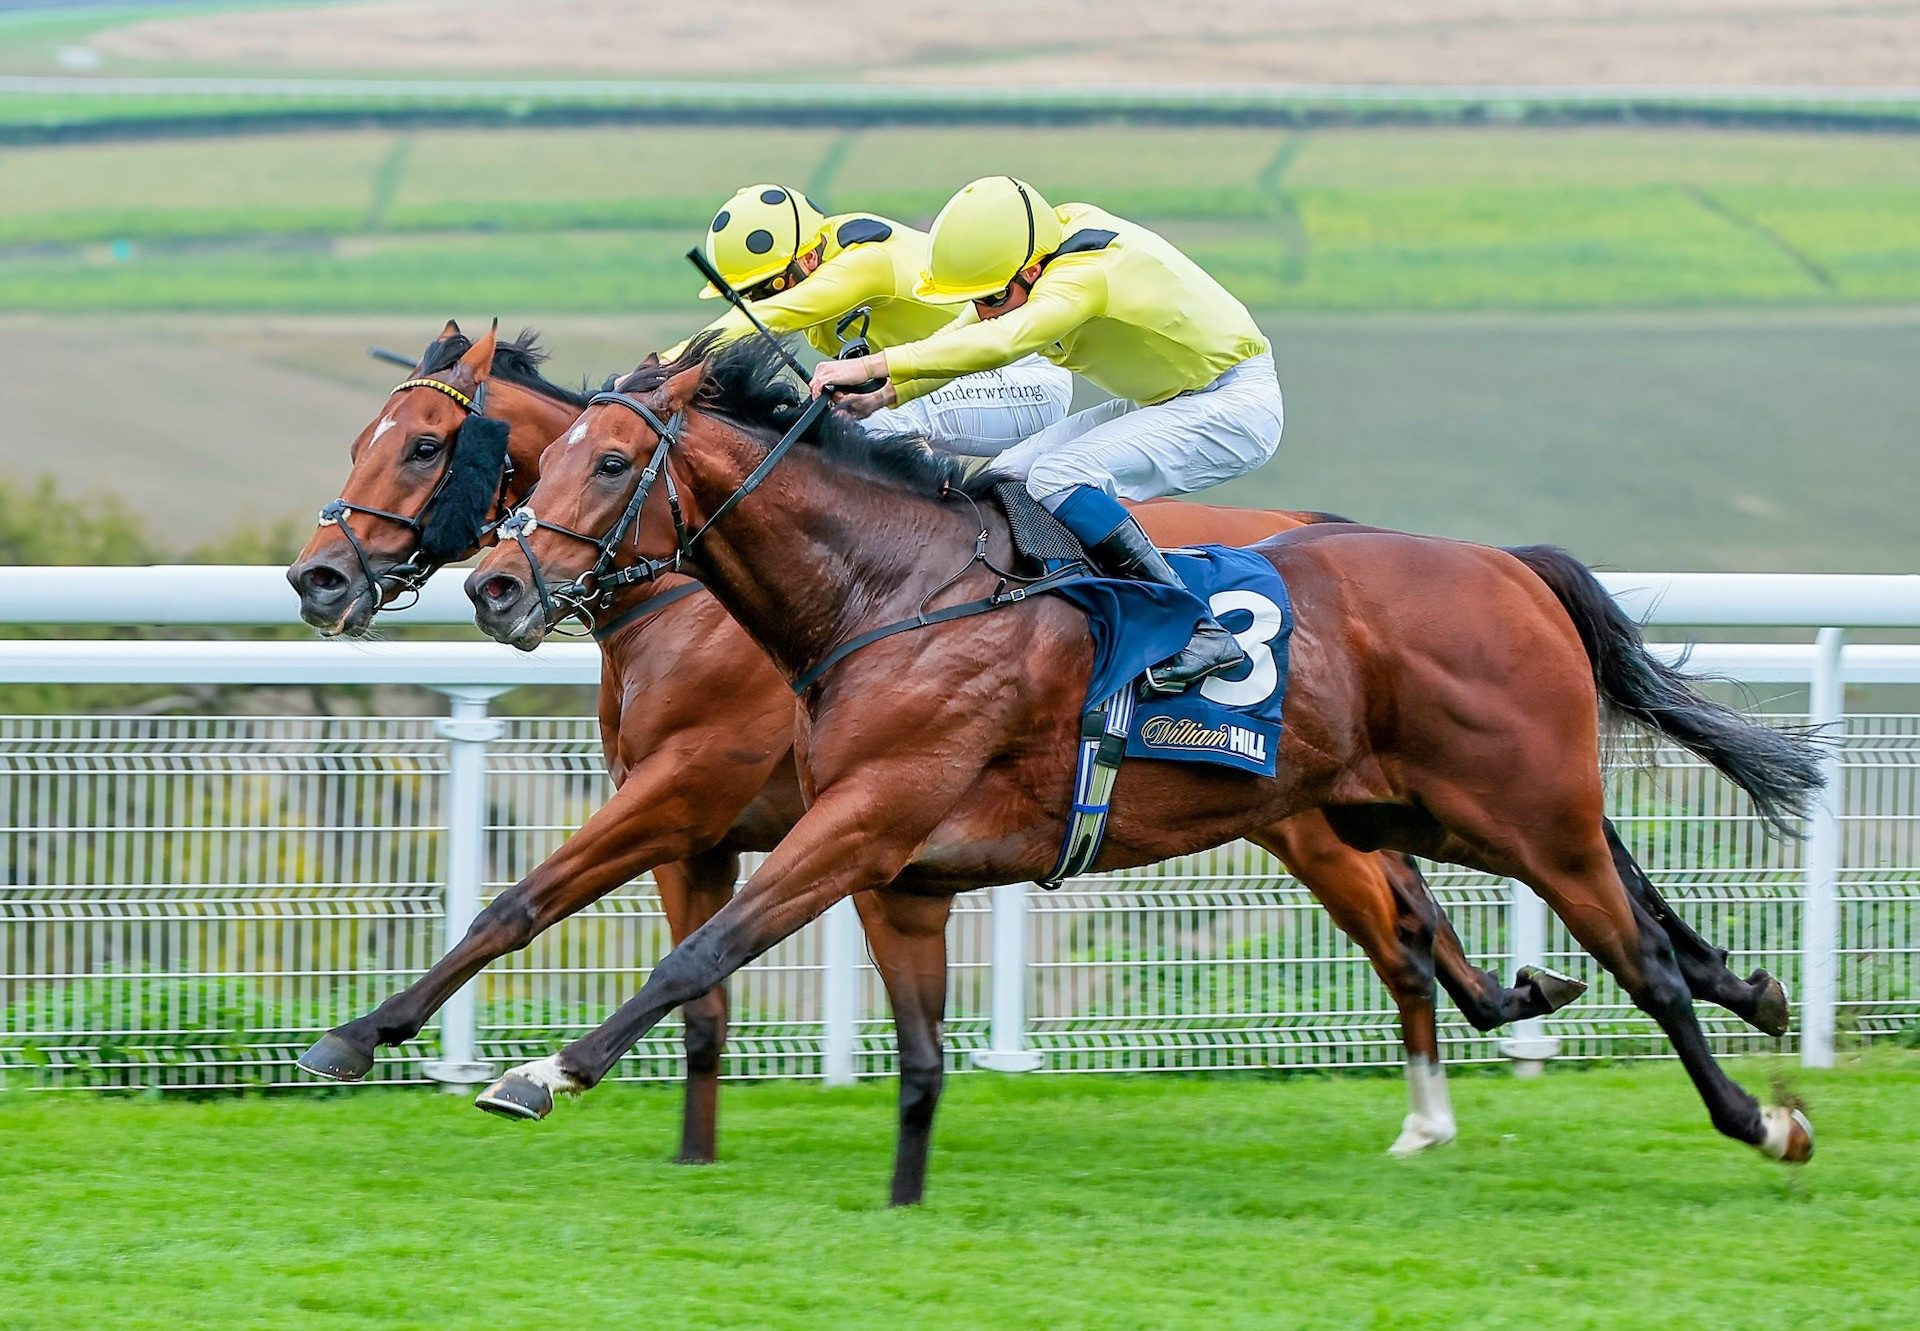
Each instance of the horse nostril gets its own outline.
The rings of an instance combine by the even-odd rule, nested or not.
[[[348,580],[345,575],[334,569],[325,565],[315,565],[304,572],[302,580],[307,591],[319,595],[337,594],[347,586]]]
[[[481,587],[481,595],[491,604],[497,607],[510,603],[518,594],[519,584],[517,579],[507,575],[495,575],[484,582]]]

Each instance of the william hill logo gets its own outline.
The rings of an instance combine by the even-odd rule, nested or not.
[[[1139,733],[1143,743],[1154,748],[1202,752],[1229,753],[1263,764],[1267,761],[1267,737],[1260,732],[1230,723],[1211,728],[1188,717],[1152,717],[1143,724]]]

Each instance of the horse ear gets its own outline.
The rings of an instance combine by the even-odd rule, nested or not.
[[[462,335],[456,320],[450,318],[446,323],[440,335],[440,340],[445,340]]]
[[[706,376],[707,364],[703,359],[666,380],[661,390],[661,402],[668,412],[680,412],[691,405],[703,384]]]
[[[497,344],[498,322],[496,318],[488,332],[475,342],[460,358],[458,364],[468,371],[475,383],[483,382],[490,378]]]

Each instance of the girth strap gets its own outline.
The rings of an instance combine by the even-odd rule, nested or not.
[[[1115,778],[1122,762],[1134,712],[1134,692],[1130,682],[1097,706],[1084,712],[1075,773],[1074,797],[1059,858],[1040,886],[1054,890],[1067,878],[1083,873],[1093,864],[1103,844]]]
[[[791,683],[790,687],[798,695],[804,694],[831,669],[856,652],[890,636],[976,615],[1021,602],[1029,597],[1087,577],[1085,571],[1078,566],[1064,569],[1028,584],[999,590],[987,597],[919,614],[860,634],[837,647]]]

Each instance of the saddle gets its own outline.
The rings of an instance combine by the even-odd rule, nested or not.
[[[1023,483],[1009,480],[992,486],[992,494],[1007,518],[1016,552],[1031,567],[1021,572],[1050,572],[1069,564],[1079,563],[1094,567],[1082,544],[1065,526],[1030,495]]]

